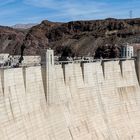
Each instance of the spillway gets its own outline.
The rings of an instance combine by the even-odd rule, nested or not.
[[[139,76],[139,61],[135,65],[135,60],[128,60],[104,61],[88,63],[74,63],[59,65],[54,65],[53,58],[51,59],[52,55],[50,50],[47,57],[47,64],[43,67],[39,66],[22,68],[0,69],[0,140],[74,140],[140,140],[140,88],[138,80]]]

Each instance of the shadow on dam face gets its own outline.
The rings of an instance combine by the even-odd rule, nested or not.
[[[116,61],[100,62],[76,64],[55,65],[52,63],[48,63],[43,67],[38,66],[34,67],[6,69],[0,69],[0,140],[74,140],[133,140],[140,140],[140,89],[136,73],[134,60],[127,60],[125,61]]]

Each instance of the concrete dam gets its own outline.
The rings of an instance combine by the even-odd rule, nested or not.
[[[16,68],[6,69],[7,68],[0,69],[0,140],[140,140],[140,88],[138,80],[140,77],[140,50],[138,53],[138,57],[136,61],[132,59],[128,60],[117,60],[103,61],[88,63],[71,63],[59,65],[54,65],[53,51],[48,49],[47,53],[45,66],[37,66]]]

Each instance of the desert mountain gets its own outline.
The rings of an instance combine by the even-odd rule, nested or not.
[[[30,23],[28,24],[18,24],[11,26],[12,28],[17,29],[27,29],[31,28],[36,25],[38,25],[34,23]]]
[[[80,21],[74,21],[66,23],[55,23],[47,21],[43,21],[42,23],[38,25],[33,27],[26,36],[25,42],[24,40],[25,46],[24,53],[27,54],[40,54],[44,48],[52,48],[54,49],[56,54],[62,55],[79,56],[86,55],[90,56],[94,55],[97,57],[103,56],[102,57],[110,58],[119,56],[120,51],[120,47],[126,42],[131,43],[140,43],[140,19],[116,19],[108,18],[110,19],[102,20]]]
[[[52,22],[45,20],[39,24],[27,30],[11,29],[12,28],[5,29],[5,27],[0,27],[0,41],[1,47],[0,52],[7,52],[16,54],[20,53],[20,49],[22,54],[27,55],[38,55],[43,53],[47,48],[51,48],[55,50],[55,54],[59,55],[80,56],[84,55],[89,56],[94,56],[98,58],[101,56],[105,58],[111,58],[119,56],[121,47],[125,42],[132,43],[140,43],[140,18],[134,19],[119,19],[107,18],[109,19],[101,20],[79,21],[73,21],[66,23],[62,23]],[[8,36],[12,36],[9,41]]]

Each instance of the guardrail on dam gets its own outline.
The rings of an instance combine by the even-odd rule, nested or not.
[[[138,81],[138,76],[140,80],[140,50],[138,53],[138,58],[136,64],[136,71],[135,68],[135,64],[134,60],[98,62],[78,64],[72,64],[54,65],[53,56],[53,50],[47,50],[47,62],[45,67],[41,66],[22,68],[0,69],[0,140],[74,140],[134,140],[140,140],[140,89]]]

